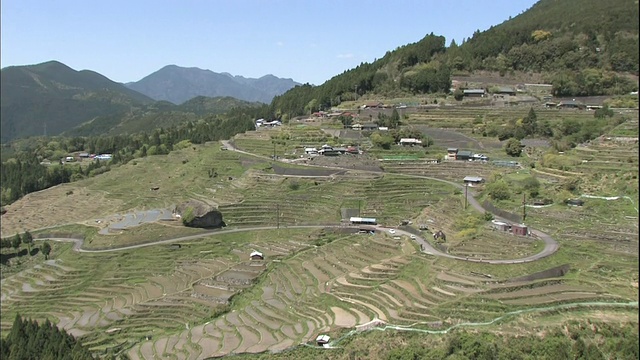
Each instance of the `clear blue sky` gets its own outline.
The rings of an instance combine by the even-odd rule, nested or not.
[[[255,78],[270,74],[304,83],[319,85],[334,76],[365,62],[371,62],[397,47],[418,41],[430,33],[445,36],[447,47],[453,38],[459,44],[476,30],[482,31],[518,15],[533,5],[535,0],[492,0],[488,1],[466,0],[398,0],[392,1],[356,0],[125,0],[1,0],[1,67],[35,64],[51,60],[57,60],[77,70],[94,70],[117,82],[137,81],[169,64],[198,68]]]

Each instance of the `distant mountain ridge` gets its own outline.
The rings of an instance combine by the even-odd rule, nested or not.
[[[208,70],[192,67],[187,68],[174,65],[168,65],[136,82],[125,83],[126,87],[141,93],[155,100],[162,100],[177,104],[181,104],[198,96],[215,97],[231,97],[241,100],[252,102],[270,103],[274,97],[282,94],[300,84],[290,79],[282,79],[270,74],[257,79],[240,76],[234,76],[228,73],[218,73]]]
[[[113,81],[96,72],[88,70],[77,71],[57,61],[50,61],[41,64],[22,66],[13,66],[1,69],[1,85],[0,120],[1,139],[3,143],[13,138],[47,134],[55,135],[98,116],[119,112],[153,103],[152,99],[121,84]]]
[[[50,136],[63,134],[73,136],[133,133],[161,127],[171,126],[183,121],[192,120],[205,116],[220,114],[236,107],[260,106],[260,102],[252,102],[230,97],[211,97],[197,96],[179,105],[164,101],[157,101],[120,83],[115,82],[94,71],[86,70],[77,71],[57,61],[50,61],[34,65],[5,67],[1,70],[0,141],[5,143],[17,138],[46,135]],[[265,88],[278,86],[267,78]],[[259,83],[262,79],[243,79],[248,82]],[[231,78],[230,74],[222,77]]]

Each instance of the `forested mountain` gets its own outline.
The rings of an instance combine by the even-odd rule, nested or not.
[[[161,101],[124,111],[98,117],[64,132],[60,135],[69,136],[87,136],[133,134],[159,128],[166,128],[198,119],[206,116],[222,114],[239,107],[249,108],[265,105],[257,102],[252,103],[229,97],[221,97],[211,98],[198,96],[178,106],[166,101]]]
[[[252,102],[270,103],[275,96],[283,93],[299,84],[290,79],[281,79],[272,75],[267,75],[258,79],[246,78],[225,73],[216,73],[212,71],[196,68],[186,68],[173,65],[168,65],[136,82],[126,83],[127,87],[146,95],[153,99],[167,101],[177,104],[181,104],[198,96],[215,97],[231,97]]]
[[[71,136],[108,135],[139,132],[161,127],[166,127],[196,119],[200,116],[224,113],[235,107],[253,107],[259,104],[228,97],[211,98],[199,96],[178,106],[166,101],[156,101],[121,84],[114,82],[99,74],[88,70],[76,71],[56,60],[36,65],[7,67],[2,69],[1,134],[2,143],[21,137],[64,134]]]
[[[331,79],[319,86],[299,86],[275,98],[271,105],[275,114],[294,116],[330,107],[366,94],[374,94],[379,97],[390,97],[399,95],[449,92],[452,74],[466,74],[481,70],[500,72],[533,72],[541,74],[545,81],[553,84],[556,96],[581,96],[622,94],[638,89],[638,2],[630,0],[615,0],[604,2],[597,0],[542,0],[525,12],[483,32],[476,31],[472,37],[460,45],[452,41],[448,48],[445,44],[445,38],[431,33],[418,42],[399,47],[371,63],[364,63]]]
[[[1,70],[1,135],[0,139],[3,143],[13,138],[35,135],[55,135],[95,117],[111,114],[152,103],[153,100],[95,72],[87,70],[77,71],[57,61],[51,61],[36,65],[7,67]]]
[[[511,70],[536,71],[556,71],[561,70],[578,71],[590,68],[638,74],[638,49],[639,13],[638,2],[633,0],[614,0],[605,2],[597,0],[541,0],[528,10],[513,18],[484,32],[476,31],[468,41],[459,47],[453,46],[449,49],[448,54],[453,67],[471,71],[481,69],[506,71]]]

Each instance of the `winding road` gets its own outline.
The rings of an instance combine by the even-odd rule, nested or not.
[[[493,264],[512,264],[532,262],[551,255],[557,251],[559,247],[558,243],[550,236],[538,230],[530,229],[531,234],[544,242],[544,247],[541,252],[527,257],[516,259],[480,259],[458,256],[443,252],[437,249],[422,237],[401,229],[395,229],[395,235],[413,236],[414,241],[421,245],[422,252],[430,255],[471,262]],[[83,248],[84,239],[76,238],[37,238],[33,240],[45,240],[69,242],[74,242],[73,250],[77,252],[90,253],[100,253],[131,250],[149,246],[192,240],[214,235],[248,231],[271,230],[279,228],[275,226],[265,226],[261,227],[250,227],[227,229],[218,229],[199,234],[121,247],[116,248],[91,250]],[[325,225],[305,225],[285,226],[279,227],[289,229],[314,228],[343,228],[348,225],[338,224]],[[272,160],[268,157],[262,156],[237,149],[229,140],[223,140],[222,144],[226,149],[247,155]],[[394,175],[420,178],[447,183],[460,189],[465,189],[463,185],[437,178],[408,174],[398,174]],[[482,212],[486,211],[474,197],[472,191],[466,193],[468,203],[478,211]],[[386,232],[392,228],[379,225],[369,227],[381,232]],[[332,166],[320,166],[307,164],[304,166],[345,170],[344,168]],[[505,219],[494,215],[496,220],[509,222]],[[385,173],[382,171],[373,171],[369,170],[361,172],[378,173]]]

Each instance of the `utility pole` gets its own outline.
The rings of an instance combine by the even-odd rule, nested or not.
[[[273,153],[273,159],[276,160],[276,144],[274,141],[273,146],[274,144]]]
[[[355,87],[355,95],[354,99],[357,100],[357,94],[358,96],[357,90],[358,86],[356,84]]]
[[[361,201],[363,200],[359,199],[361,200],[358,200],[359,207],[358,210],[358,217],[361,217]]]
[[[277,211],[276,215],[277,221],[277,229],[279,229],[279,219],[280,215],[279,206],[279,202],[277,205]]]
[[[524,192],[523,195],[523,224],[526,218],[526,195]]]
[[[465,211],[467,209],[468,197],[468,183],[466,183],[465,186],[465,198],[464,207]]]

